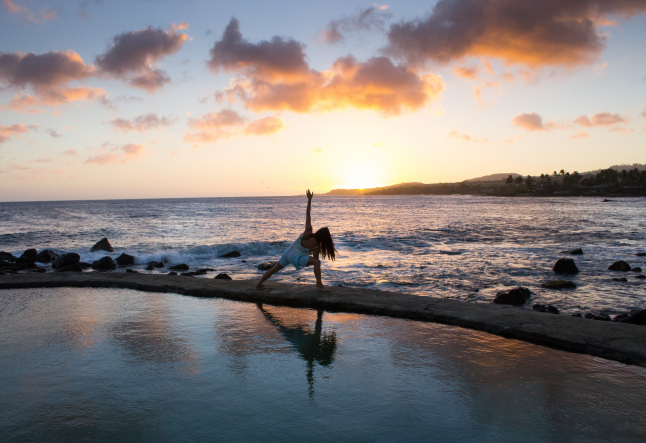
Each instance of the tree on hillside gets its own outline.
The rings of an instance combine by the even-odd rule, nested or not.
[[[524,181],[522,176],[518,175],[514,180],[515,184],[519,186],[520,187],[522,186],[523,182]]]
[[[566,170],[562,169],[560,170],[560,174],[564,176],[565,175],[565,171]]]
[[[528,190],[531,191],[534,184],[534,180],[529,174],[525,179],[525,184]]]
[[[511,174],[505,179],[505,183],[509,185],[513,184],[514,180]]]

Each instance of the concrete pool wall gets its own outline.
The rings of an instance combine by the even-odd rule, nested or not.
[[[487,332],[509,338],[513,338],[572,352],[583,353],[621,362],[646,367],[646,327],[629,324],[585,319],[537,312],[510,306],[480,303],[469,303],[453,300],[358,288],[332,287],[330,292],[324,293],[316,291],[313,286],[272,282],[267,283],[265,289],[255,290],[256,281],[238,280],[233,281],[175,276],[126,273],[93,273],[35,273],[0,276],[0,289],[72,287],[123,288],[151,292],[174,293],[198,297],[216,297],[234,300],[294,307],[322,309],[333,312],[345,312],[385,316],[453,325]]]

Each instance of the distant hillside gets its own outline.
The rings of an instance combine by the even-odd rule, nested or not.
[[[610,167],[605,169],[613,169],[619,171],[624,170],[624,169],[628,171],[636,168],[640,171],[642,171],[646,170],[646,164],[643,164],[635,163],[631,165],[627,164],[610,166]],[[595,174],[599,173],[602,169],[598,169],[600,170],[588,171],[581,174]]]
[[[479,182],[500,181],[506,179],[510,175],[515,178],[521,175],[516,173],[495,173],[497,174],[492,174],[480,177],[469,179],[464,181],[471,182]]]

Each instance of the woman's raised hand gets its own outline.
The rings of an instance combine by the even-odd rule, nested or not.
[[[308,200],[311,200],[313,196],[313,193],[308,189],[306,193]]]

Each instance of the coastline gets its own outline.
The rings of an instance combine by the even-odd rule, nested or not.
[[[360,288],[332,287],[331,292],[321,293],[309,285],[267,282],[264,290],[254,290],[255,280],[221,280],[152,274],[108,273],[73,273],[17,274],[0,276],[0,289],[46,288],[63,287],[123,288],[149,292],[172,293],[196,297],[223,298],[232,300],[302,308],[315,308],[330,311],[394,317],[412,320],[432,322],[478,330],[571,352],[587,354],[624,363],[646,367],[646,327],[622,323],[591,320],[564,315],[556,315],[521,309],[512,306],[481,303],[473,303],[433,297],[424,297],[399,293]]]

